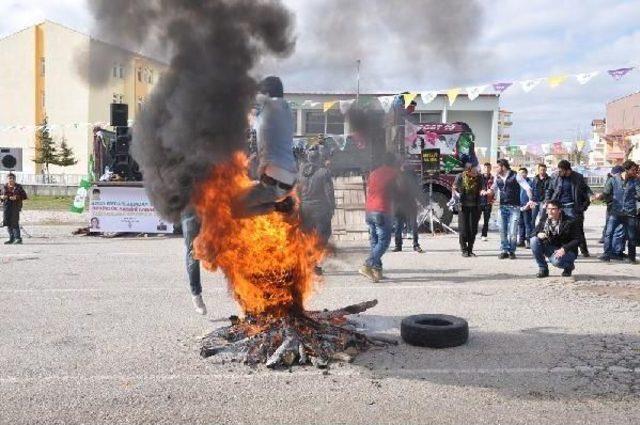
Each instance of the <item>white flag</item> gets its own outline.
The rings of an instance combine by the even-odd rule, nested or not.
[[[540,146],[544,154],[549,154],[550,152],[551,144],[541,144]]]
[[[540,84],[540,83],[543,79],[539,78],[537,79],[536,79],[520,81],[521,86],[523,90],[527,93],[532,91],[536,86]]]
[[[388,113],[392,107],[395,96],[379,96],[378,99],[385,113]]]
[[[470,87],[466,88],[466,90],[469,100],[473,101],[475,99],[484,91],[487,86],[486,85],[482,85],[480,86]]]
[[[579,83],[579,84],[583,85],[585,84],[600,73],[599,71],[595,71],[593,72],[577,74],[576,79]]]
[[[526,145],[520,145],[519,148],[522,154],[522,155],[526,155],[527,154],[528,146]]]
[[[341,112],[343,115],[347,113],[347,112],[355,101],[355,99],[352,99],[348,100],[343,100],[339,101],[339,108]]]
[[[502,154],[505,155],[507,154],[507,147],[505,146],[500,146],[500,148],[499,148]]]
[[[431,102],[437,97],[438,93],[437,91],[424,91],[426,92],[421,92],[420,94],[423,104],[427,104]]]
[[[563,145],[566,151],[569,152],[573,152],[574,150],[574,143],[573,141],[569,141],[567,142],[563,142]]]

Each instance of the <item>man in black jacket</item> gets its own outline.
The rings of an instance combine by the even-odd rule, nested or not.
[[[549,271],[546,258],[556,267],[563,269],[562,276],[571,276],[578,253],[578,248],[581,236],[580,231],[581,227],[577,219],[573,219],[562,210],[562,204],[554,200],[547,202],[545,219],[539,222],[531,236],[531,249],[539,268],[537,277],[542,278],[549,276]]]
[[[568,216],[576,220],[581,235],[579,247],[581,252],[584,257],[590,257],[587,246],[583,228],[584,222],[584,213],[590,204],[590,198],[592,191],[585,181],[583,175],[572,170],[570,162],[566,160],[561,160],[558,164],[558,169],[557,174],[553,177],[546,194],[545,201],[555,200],[561,203],[563,212]]]
[[[316,149],[308,151],[307,162],[301,167],[297,187],[298,197],[300,201],[300,213],[302,224],[302,228],[307,232],[315,232],[318,236],[323,246],[327,245],[332,233],[331,223],[335,208],[334,188],[331,172],[324,166],[320,152]],[[318,264],[315,268],[316,274],[320,275],[323,271]]]

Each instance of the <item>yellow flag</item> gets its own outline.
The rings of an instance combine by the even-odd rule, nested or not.
[[[452,106],[455,101],[457,97],[460,93],[461,92],[461,88],[453,88],[448,90],[447,89],[447,94],[449,101],[449,105]]]
[[[554,76],[548,77],[548,83],[551,88],[554,88],[558,86],[566,81],[568,77],[568,75],[558,75]]]
[[[578,151],[583,151],[581,150],[585,147],[586,141],[582,140],[578,140],[577,142],[576,140],[576,144]]]
[[[409,93],[403,94],[404,102],[404,107],[407,108],[413,100],[417,97],[418,93],[413,92]]]
[[[338,101],[327,101],[329,102],[324,102],[323,107],[325,113],[333,107],[337,102]]]

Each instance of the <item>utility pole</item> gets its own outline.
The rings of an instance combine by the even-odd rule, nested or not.
[[[357,87],[356,102],[356,106],[360,105],[359,104],[360,84],[360,70],[361,60],[359,59],[356,61],[357,65]]]

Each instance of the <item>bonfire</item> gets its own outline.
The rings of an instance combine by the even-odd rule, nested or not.
[[[215,330],[203,338],[201,353],[204,357],[220,355],[227,359],[252,364],[264,363],[269,367],[287,367],[295,364],[312,364],[318,367],[326,367],[331,360],[351,361],[355,355],[373,346],[387,345],[389,341],[357,332],[348,322],[345,316],[362,312],[376,305],[377,300],[369,301],[332,311],[305,311],[304,304],[314,293],[316,280],[313,270],[326,254],[316,235],[302,232],[297,214],[287,216],[276,212],[266,215],[242,219],[235,218],[232,210],[233,200],[253,183],[247,176],[247,158],[242,154],[237,154],[230,162],[215,167],[207,181],[200,185],[195,197],[196,209],[202,221],[201,231],[195,242],[195,253],[206,269],[212,271],[221,270],[227,278],[229,290],[241,309],[242,317],[230,317],[231,325]]]

